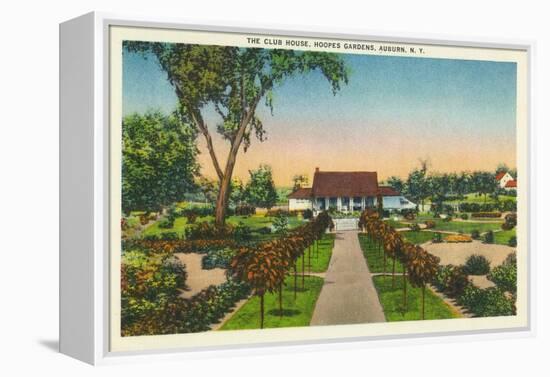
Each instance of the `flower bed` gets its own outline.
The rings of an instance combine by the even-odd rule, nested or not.
[[[502,214],[500,213],[502,212],[475,212],[471,214],[472,218],[500,218]]]
[[[464,234],[453,234],[445,237],[445,242],[452,243],[461,243],[472,242],[472,240],[471,236]]]

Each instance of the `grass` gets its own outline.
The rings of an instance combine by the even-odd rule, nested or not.
[[[511,230],[510,230],[495,232],[494,234],[495,242],[496,244],[507,245],[509,240],[512,236],[516,236],[516,230],[515,228]]]
[[[311,276],[306,276],[304,289],[301,289],[301,276],[298,277],[298,291],[296,301],[294,299],[294,276],[288,276],[285,281],[285,285],[283,291],[283,313],[282,317],[280,316],[278,299],[278,293],[266,294],[264,301],[265,311],[264,324],[264,328],[296,327],[303,326],[309,326],[316,302],[321,290],[324,281],[322,278]],[[254,329],[260,329],[260,299],[256,296],[252,296],[221,328],[221,330]]]
[[[175,219],[173,227],[164,229],[159,227],[159,221],[156,221],[150,225],[145,228],[142,235],[161,235],[159,234],[174,232],[181,236],[185,235],[185,229],[188,225],[186,217],[179,217]],[[198,217],[195,222],[197,223],[205,221],[212,221],[214,217],[210,216],[205,217]]]
[[[417,320],[421,320],[421,310],[422,292],[421,288],[414,288],[407,281],[407,305],[406,310],[403,305],[403,281],[402,276],[397,277],[395,283],[395,287],[392,288],[392,279],[388,276],[376,276],[373,278],[387,322]],[[446,303],[428,288],[425,289],[425,320],[457,318],[461,317],[460,313]]]
[[[416,245],[425,243],[426,242],[430,241],[434,238],[435,234],[435,232],[427,231],[404,231],[406,232],[401,232],[401,235],[408,241]]]
[[[452,221],[448,222],[440,221],[436,221],[436,225],[435,230],[451,231],[459,233],[465,233],[470,234],[473,230],[477,230],[482,233],[492,230],[494,231],[500,229],[501,223],[475,222],[470,222]]]
[[[464,199],[462,199],[451,201],[444,201],[448,204],[467,203],[476,203],[480,204],[487,203],[495,203],[496,201],[489,195],[487,195],[486,200],[484,195],[478,195],[474,193],[466,194]],[[516,201],[516,197],[507,195],[499,195],[499,202],[508,201]]]
[[[401,228],[406,228],[410,226],[409,224],[404,223],[400,221],[397,221],[393,219],[384,220],[386,223],[396,229]]]
[[[334,245],[335,234],[324,234],[322,238],[318,243],[318,253],[315,252],[315,249],[312,249],[311,258],[308,258],[307,249],[304,256],[300,257],[297,262],[298,269],[300,270],[302,265],[302,259],[305,258],[306,266],[306,271],[309,271],[317,273],[320,272],[324,272],[327,270],[332,254],[332,252]],[[309,270],[308,266],[308,262],[311,261],[311,266]]]
[[[381,248],[379,249],[377,244],[373,241],[365,234],[359,233],[359,242],[370,271],[374,273],[387,272],[392,272],[393,258],[387,257],[386,262],[386,269],[384,272],[384,254]],[[405,238],[408,241],[415,244],[420,244],[432,240],[435,234],[434,232],[426,231],[407,231],[401,233]],[[402,265],[397,259],[395,272],[403,272],[403,267]]]
[[[384,271],[384,254],[381,247],[380,250],[377,245],[374,241],[370,240],[368,236],[360,233],[359,235],[359,241],[370,272],[374,273],[385,272],[391,272],[392,268],[393,258],[387,258],[386,265],[386,271]],[[403,268],[402,264],[396,260],[396,267],[395,272],[402,272]]]

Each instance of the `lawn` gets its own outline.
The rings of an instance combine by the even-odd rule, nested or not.
[[[379,249],[377,244],[369,239],[367,235],[359,233],[359,241],[370,272],[377,273],[384,272],[384,254],[381,247]],[[387,258],[386,265],[386,272],[392,272],[392,266],[393,258]],[[403,268],[402,264],[396,260],[396,272],[402,272]]]
[[[296,301],[294,299],[294,280],[293,276],[288,276],[285,281],[285,286],[283,290],[283,315],[281,318],[279,310],[278,293],[266,294],[264,301],[265,311],[264,324],[264,328],[296,327],[303,326],[309,326],[316,302],[321,290],[324,281],[322,278],[311,276],[306,276],[304,289],[301,289],[301,277],[298,278],[298,291]],[[221,330],[254,329],[260,328],[260,299],[256,296],[252,296],[221,328]]]
[[[512,236],[516,236],[516,230],[515,228],[511,230],[509,230],[496,232],[494,233],[495,241],[496,244],[508,245],[509,240]]]
[[[156,221],[150,225],[145,228],[142,235],[161,235],[159,234],[174,232],[181,236],[185,235],[185,228],[188,226],[186,217],[179,217],[175,219],[173,227],[164,229],[159,227],[159,221]],[[212,221],[214,217],[210,216],[205,217],[199,217],[196,219],[196,223],[207,221]]]
[[[407,224],[400,221],[397,221],[393,219],[384,220],[386,223],[396,229],[401,228],[406,228],[410,226],[410,224]]]
[[[470,234],[474,230],[478,230],[481,234],[490,230],[497,230],[501,228],[501,223],[476,222],[457,221],[443,222],[445,221],[436,220],[436,225],[435,230],[451,231],[459,233],[463,233]]]
[[[495,203],[496,201],[489,195],[487,195],[486,200],[484,195],[478,195],[474,193],[466,194],[464,199],[462,199],[451,201],[444,201],[448,204],[467,203],[476,203],[480,204],[489,203]],[[507,195],[499,195],[499,202],[508,201],[516,201],[516,197]]]
[[[311,258],[308,258],[307,248],[303,257],[300,257],[297,262],[298,269],[301,270],[303,260],[304,256],[306,264],[305,269],[308,272],[324,272],[327,270],[332,254],[334,244],[335,234],[324,234],[322,238],[318,243],[318,249],[317,251],[312,247]],[[309,262],[311,260],[311,269],[308,268]]]
[[[414,288],[407,281],[407,304],[406,311],[403,305],[403,280],[400,275],[395,282],[395,287],[392,288],[392,279],[388,276],[375,276],[373,279],[384,311],[385,317],[388,322],[417,320],[421,320],[421,312],[422,292],[421,288]],[[448,305],[440,298],[433,293],[430,289],[426,288],[425,295],[425,320],[457,318],[461,317],[460,313]]]
[[[369,239],[369,237],[365,234],[360,233],[358,236],[362,250],[370,271],[374,273],[387,272],[392,272],[392,268],[393,258],[387,257],[386,264],[386,269],[384,272],[384,254],[381,248],[379,249],[377,244]],[[419,244],[432,240],[435,234],[434,232],[424,231],[407,231],[401,233],[405,238],[408,241],[412,243]],[[403,272],[403,265],[396,259],[396,272]]]
[[[434,236],[435,236],[435,232],[427,231],[406,231],[400,233],[406,240],[414,244],[418,245],[433,240]]]

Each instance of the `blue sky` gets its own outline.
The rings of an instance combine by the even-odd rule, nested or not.
[[[418,163],[418,158],[429,158],[435,171],[489,169],[501,161],[515,167],[516,87],[516,63],[342,54],[350,71],[349,84],[334,96],[327,81],[317,72],[288,79],[274,90],[274,116],[265,107],[258,110],[268,132],[268,140],[263,143],[254,143],[251,149],[252,158],[241,158],[242,162],[237,168],[237,175],[246,175],[247,170],[260,162],[295,170],[302,170],[306,174],[320,164],[321,170],[378,170],[380,176],[403,175]],[[147,60],[138,54],[125,53],[123,60],[123,114],[159,109],[167,113],[175,109],[177,98],[165,75],[151,55]],[[206,111],[206,119],[213,129],[218,120],[212,111]],[[301,171],[277,173],[281,181]],[[202,161],[206,175],[211,172],[208,159]],[[273,148],[281,152],[281,147],[297,151],[286,150],[274,157]],[[217,140],[220,150],[224,148],[222,140]],[[464,162],[462,168],[456,166],[456,161]],[[387,157],[388,152],[392,155],[391,164]],[[459,160],[457,154],[468,154]]]

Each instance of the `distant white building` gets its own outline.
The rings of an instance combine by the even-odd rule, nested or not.
[[[501,172],[496,175],[495,179],[496,179],[499,185],[499,187],[505,189],[506,191],[515,190],[517,189],[517,181],[507,172]]]
[[[339,211],[343,212],[362,211],[366,208],[376,207],[378,195],[382,196],[384,209],[392,210],[415,209],[417,205],[407,199],[391,187],[378,185],[377,172],[324,172],[316,168],[312,188],[300,188],[289,195],[289,210],[293,211],[310,209],[317,212],[334,208]]]

